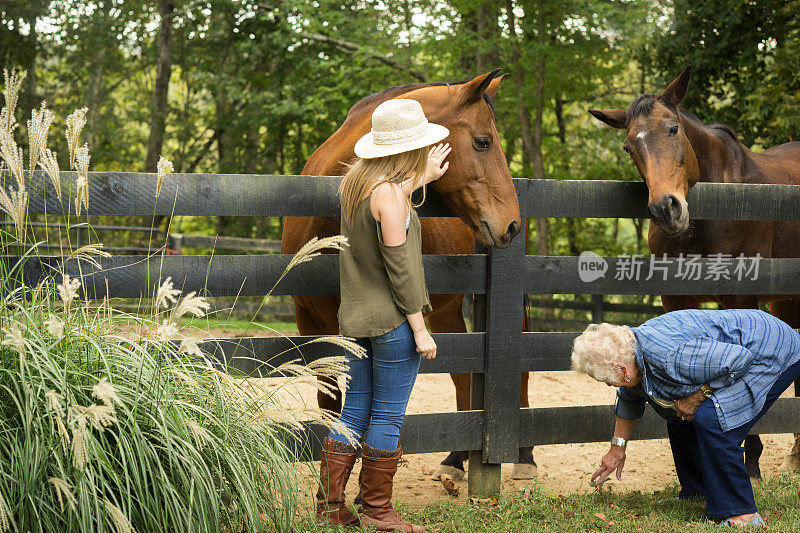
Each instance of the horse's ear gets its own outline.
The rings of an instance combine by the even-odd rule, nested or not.
[[[462,85],[459,91],[459,98],[463,104],[470,104],[481,99],[484,92],[486,93],[494,77],[501,69],[498,68],[488,73],[478,76]]]
[[[614,128],[621,129],[625,129],[627,111],[622,109],[608,109],[606,110],[589,110],[588,112],[596,119]]]
[[[508,76],[508,73],[505,73],[493,79],[489,84],[486,90],[486,92],[491,98],[495,98],[501,83],[506,76]]]
[[[687,91],[691,75],[691,66],[686,66],[677,78],[671,82],[661,95],[661,100],[665,103],[674,107],[676,107],[684,98]]]

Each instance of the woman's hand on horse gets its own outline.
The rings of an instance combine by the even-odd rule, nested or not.
[[[431,360],[436,357],[437,349],[435,342],[427,329],[414,333],[417,352],[421,354],[421,356]]]
[[[424,182],[429,183],[438,179],[445,173],[449,166],[449,162],[445,162],[446,157],[448,156],[452,149],[448,143],[439,144],[430,149],[428,156]]]
[[[684,420],[692,420],[696,411],[703,402],[706,399],[701,390],[698,391],[686,397],[674,401],[673,406],[679,417]]]
[[[621,481],[622,472],[626,458],[626,453],[624,447],[612,445],[608,453],[602,458],[600,466],[591,477],[591,482],[596,486],[601,485],[616,469],[616,478]]]

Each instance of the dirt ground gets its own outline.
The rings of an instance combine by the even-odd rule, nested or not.
[[[593,490],[588,480],[610,445],[601,443],[551,445],[534,448],[534,458],[538,465],[538,481],[546,491],[558,494]],[[545,407],[613,404],[615,390],[586,376],[571,372],[537,372],[530,375],[529,397],[531,406]],[[609,482],[616,491],[638,490],[651,492],[677,482],[668,440],[632,441],[628,446],[628,455],[622,481],[613,480]],[[405,455],[407,463],[401,465],[395,480],[395,497],[411,505],[425,505],[434,500],[449,497],[441,484],[422,471],[436,468],[447,453]],[[407,413],[435,413],[455,410],[455,391],[448,374],[422,374],[417,378]],[[792,435],[762,435],[765,447],[761,462],[762,473],[767,477],[775,475],[792,443]],[[532,482],[529,480],[511,480],[512,464],[502,466],[502,491],[508,492],[521,489]],[[307,385],[292,393],[289,403],[316,406],[315,393]],[[357,462],[346,493],[351,498],[358,494],[357,477],[359,466]],[[455,484],[459,489],[459,499],[467,499],[467,478]]]

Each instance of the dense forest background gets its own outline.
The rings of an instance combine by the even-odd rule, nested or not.
[[[715,2],[640,0],[495,1],[479,0],[113,0],[107,1],[5,0],[0,7],[0,64],[28,71],[19,107],[20,140],[25,140],[25,117],[44,100],[56,113],[55,128],[63,132],[63,119],[76,108],[88,107],[87,138],[92,154],[92,170],[154,171],[160,154],[173,161],[176,172],[299,174],[308,156],[343,122],[349,108],[361,98],[391,86],[416,82],[463,80],[499,67],[509,74],[497,98],[498,126],[514,177],[561,179],[638,179],[634,165],[621,149],[622,135],[589,117],[587,108],[625,107],[642,92],[658,92],[688,64],[693,66],[693,81],[683,107],[693,110],[703,121],[728,124],[755,150],[798,138],[800,128],[800,0],[722,0]],[[645,220],[550,220],[530,225],[531,253],[574,255],[588,249],[602,254],[647,253]],[[280,219],[219,218],[171,220],[177,231],[275,239],[280,237]],[[62,134],[51,136],[58,154],[67,154]]]

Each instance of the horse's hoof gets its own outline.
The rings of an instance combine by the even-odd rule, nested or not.
[[[781,471],[788,472],[793,472],[795,473],[800,472],[800,456],[793,454],[789,454],[791,455],[787,455],[780,467]]]
[[[754,464],[750,464],[746,463],[746,466],[750,479],[757,481],[761,481],[762,477],[759,464],[757,462]]]
[[[515,463],[511,475],[511,479],[518,480],[524,480],[535,479],[538,475],[538,468],[536,464],[524,463]]]
[[[461,481],[465,476],[465,471],[448,465],[439,465],[435,472],[431,475],[430,479],[435,481],[439,481],[442,475],[450,475],[455,482]]]

